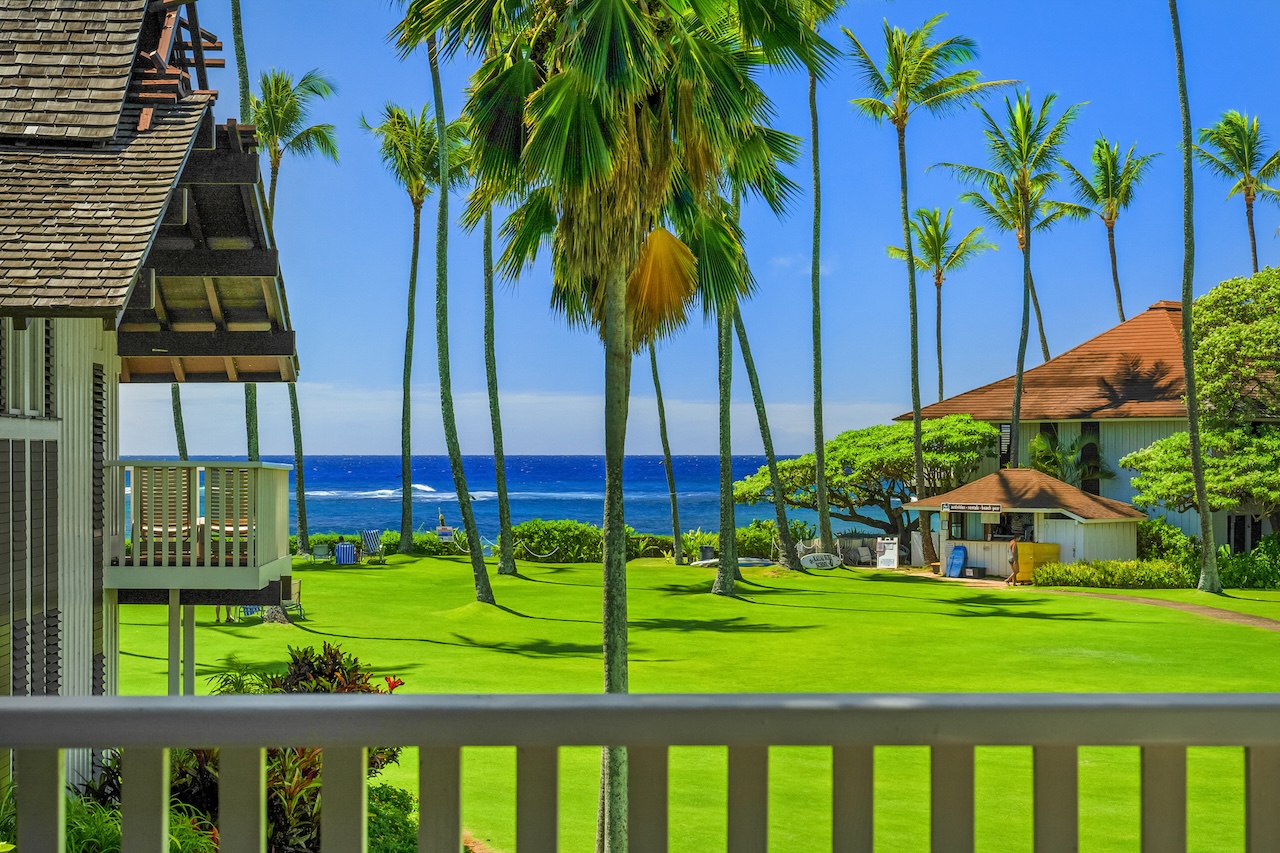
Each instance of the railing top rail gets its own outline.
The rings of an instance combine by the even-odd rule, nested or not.
[[[0,697],[0,748],[38,749],[117,746],[216,746],[220,747],[422,745],[436,746],[665,745],[1181,745],[1280,746],[1280,694],[920,694],[789,694],[334,695],[182,697]]]
[[[108,467],[157,468],[210,468],[292,470],[294,466],[290,464],[269,462],[250,462],[242,460],[174,460],[123,458],[107,462]]]

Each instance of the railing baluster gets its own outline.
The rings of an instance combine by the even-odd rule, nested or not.
[[[1034,848],[1037,853],[1075,853],[1078,848],[1078,751],[1076,746],[1034,747]]]
[[[1247,747],[1245,751],[1246,801],[1246,853],[1275,853],[1280,850],[1280,775],[1280,747],[1269,746],[1265,747]]]
[[[873,853],[874,748],[869,745],[837,746],[833,748],[833,853]]]
[[[422,747],[419,752],[419,799],[420,803],[419,842],[419,853],[457,853],[461,848],[461,773],[460,750],[456,747]]]
[[[321,840],[323,853],[365,853],[367,846],[367,750],[363,748],[330,748],[323,748],[322,781]]]
[[[250,469],[246,472],[245,487],[245,510],[243,514],[245,521],[245,530],[247,565],[256,566],[257,562],[256,548],[259,529],[257,523],[256,489],[257,481],[257,469]]]
[[[517,749],[516,822],[516,849],[522,853],[556,853],[558,846],[558,749],[554,747],[522,747]]]
[[[195,614],[195,605],[181,605],[182,616],[183,676],[183,695],[195,695],[196,689],[196,658],[195,639],[196,635]]]
[[[161,497],[160,514],[161,546],[161,565],[168,567],[173,565],[171,561],[170,539],[174,521],[171,512],[171,505],[173,501],[174,477],[174,469],[166,468],[158,469]]]
[[[628,747],[628,828],[630,853],[668,853],[668,812],[669,804],[668,781],[668,749],[664,746],[650,747]]]
[[[974,748],[969,745],[936,745],[931,748],[931,850],[952,853],[971,853],[974,849]]]
[[[17,799],[17,840],[18,850],[28,853],[65,853],[65,794],[66,780],[64,751],[59,749],[43,750],[19,750],[15,752],[17,775],[16,781],[22,790]]]
[[[767,850],[768,798],[768,748],[764,746],[730,746],[728,752],[728,849],[734,853],[763,853]]]
[[[167,621],[167,637],[168,641],[167,658],[167,693],[171,696],[181,695],[181,620],[180,589],[169,589],[168,594]]]
[[[266,799],[265,750],[260,748],[222,748],[219,757],[219,829],[220,849],[242,853],[266,853]]]
[[[121,800],[122,834],[122,853],[169,853],[169,805],[170,765],[168,749],[131,747],[121,753],[122,795]]]
[[[1182,746],[1143,746],[1141,750],[1141,848],[1144,853],[1175,853],[1186,850],[1186,749]]]
[[[211,544],[211,532],[214,516],[214,509],[215,503],[212,499],[211,473],[212,469],[206,468],[197,468],[196,480],[198,491],[201,475],[204,480],[204,490],[203,505],[197,504],[198,509],[197,517],[203,516],[204,520],[199,532],[201,546],[198,563],[203,567],[216,565]]]

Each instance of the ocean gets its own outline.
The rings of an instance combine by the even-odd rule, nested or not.
[[[399,529],[400,517],[400,456],[309,456],[306,460],[307,523],[311,532],[348,531],[369,528]],[[512,521],[570,519],[598,525],[602,522],[604,459],[599,456],[507,456],[506,469]],[[624,470],[626,523],[641,533],[671,534],[669,494],[661,456],[627,456]],[[682,529],[718,530],[719,457],[713,456],[678,456],[673,459]],[[434,529],[441,511],[449,525],[462,525],[448,459],[443,456],[412,457],[415,528]],[[498,507],[493,457],[466,456],[464,466],[480,533],[488,539],[498,534]],[[756,518],[774,519],[772,504],[737,506],[737,520],[739,527]],[[766,463],[763,456],[735,456],[732,461],[735,480],[747,476]],[[815,513],[795,510],[788,515],[815,523]],[[293,476],[290,480],[291,522],[296,525]],[[292,457],[263,457],[265,461],[293,463]],[[837,530],[850,526],[836,522]]]

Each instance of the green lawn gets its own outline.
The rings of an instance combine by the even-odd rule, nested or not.
[[[1280,689],[1280,633],[1222,623],[1206,617],[1114,599],[1083,598],[1027,589],[980,588],[897,574],[847,570],[780,576],[749,569],[738,600],[710,596],[711,571],[642,560],[630,564],[631,684],[633,691],[1247,691]],[[227,655],[278,668],[288,646],[335,641],[383,674],[401,677],[412,692],[595,692],[601,685],[599,567],[521,564],[521,578],[493,577],[500,609],[473,602],[469,567],[463,560],[392,558],[388,567],[298,567],[308,619],[295,625],[214,625],[212,608],[199,608],[198,661],[204,677]],[[830,751],[816,748],[778,748],[771,752],[771,843],[774,850],[830,849]],[[1138,850],[1138,750],[1089,748],[1081,753],[1081,850]],[[725,850],[726,753],[722,748],[677,748],[671,752],[671,829],[675,850]],[[1005,851],[1031,850],[1031,757],[1029,748],[981,748],[977,758],[978,849]],[[1193,850],[1243,850],[1242,752],[1238,750],[1192,749],[1189,759],[1189,830]],[[896,852],[928,849],[928,759],[924,748],[883,748],[876,753],[877,848]],[[514,850],[514,750],[468,749],[465,760],[465,824],[506,853]],[[127,693],[157,694],[165,692],[163,607],[122,607],[122,690]],[[562,840],[565,851],[592,849],[598,750],[570,749],[562,755]],[[1280,618],[1280,597],[1247,593],[1249,612]],[[414,788],[417,757],[408,753],[387,779]]]

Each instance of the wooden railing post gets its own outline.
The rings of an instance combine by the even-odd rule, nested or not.
[[[728,849],[734,853],[766,853],[768,818],[768,746],[730,746],[728,752]]]
[[[64,853],[66,844],[65,833],[66,777],[64,751],[60,749],[16,750],[16,782],[20,789],[17,800],[17,849],[23,853]]]
[[[833,853],[873,853],[874,747],[867,745],[837,746],[833,748]]]
[[[457,853],[461,848],[461,771],[460,750],[456,747],[421,747],[419,753],[419,798],[420,808],[419,831],[419,853]]]
[[[627,749],[628,763],[628,823],[629,853],[667,853],[669,827],[668,748],[664,746],[632,746]]]
[[[1144,853],[1177,853],[1186,849],[1186,748],[1182,746],[1144,746],[1141,750],[1141,848]]]
[[[1033,751],[1034,771],[1034,848],[1037,853],[1075,853],[1078,849],[1078,747],[1054,747],[1035,747]]]
[[[523,853],[558,853],[558,751],[556,747],[522,747],[517,749],[516,820],[516,848]]]
[[[1280,853],[1280,747],[1249,747],[1245,748],[1246,801],[1246,853]]]
[[[327,747],[322,750],[322,784],[321,835],[322,853],[367,853],[367,748]]]
[[[169,751],[163,748],[131,747],[121,752],[122,795],[121,799],[122,841],[121,853],[169,853],[169,818],[170,770]]]
[[[240,853],[266,853],[266,803],[265,749],[260,748],[223,748],[219,755],[219,833],[220,849]]]
[[[971,853],[974,849],[974,751],[971,745],[936,745],[931,748],[931,850],[937,853]]]

